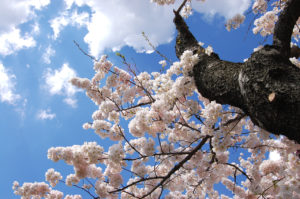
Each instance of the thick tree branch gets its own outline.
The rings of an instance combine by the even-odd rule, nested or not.
[[[294,46],[291,47],[290,57],[292,57],[299,58],[300,56],[300,48],[299,47],[294,45]]]
[[[178,29],[178,34],[176,40],[176,47],[175,45],[176,52],[176,56],[179,58],[184,51],[189,49],[190,50],[192,49],[197,51],[199,49],[203,50],[204,49],[200,46],[199,46],[197,41],[193,35],[189,30],[188,26],[186,24],[178,11],[174,11],[175,16],[174,20],[173,20],[176,26],[177,31]]]
[[[198,54],[199,62],[193,68],[193,76],[198,90],[202,95],[210,100],[223,104],[227,104],[241,108],[251,119],[258,126],[272,133],[284,135],[291,139],[300,143],[300,69],[298,68],[289,61],[290,51],[285,55],[282,49],[286,49],[290,50],[289,44],[292,31],[289,24],[286,31],[280,30],[285,28],[282,23],[286,20],[285,16],[279,16],[280,20],[277,24],[276,36],[274,36],[274,45],[267,45],[260,50],[252,54],[246,63],[236,63],[220,60],[217,54],[207,55],[194,37],[183,19],[178,12],[174,12],[175,16],[174,20],[178,33],[176,41],[176,54],[179,59],[181,55],[185,50],[191,50],[194,54]],[[299,17],[300,12],[295,13],[300,7],[296,8],[289,8],[287,7],[299,5],[300,0],[290,0],[281,15],[289,15],[288,19]],[[287,12],[292,12],[292,14],[287,14]]]
[[[279,17],[278,21],[275,26],[273,40],[273,45],[278,48],[280,52],[284,57],[289,58],[290,56],[290,47],[291,37],[293,30],[294,26],[300,15],[300,1],[298,0],[288,0],[284,8]]]

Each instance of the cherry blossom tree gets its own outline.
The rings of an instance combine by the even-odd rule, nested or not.
[[[174,21],[178,33],[176,41],[176,54],[180,61],[175,62],[164,72],[157,72],[136,74],[123,55],[119,55],[128,67],[127,71],[112,65],[106,55],[95,61],[94,66],[95,74],[92,79],[80,78],[73,78],[70,83],[85,90],[88,97],[97,105],[98,109],[92,115],[93,122],[83,124],[83,129],[92,129],[102,138],[108,138],[115,143],[106,150],[96,142],[89,142],[79,145],[64,147],[53,147],[48,150],[48,158],[56,162],[61,160],[74,167],[74,172],[63,178],[61,174],[53,169],[49,169],[45,174],[46,182],[24,183],[20,185],[17,181],[12,185],[15,193],[23,198],[82,199],[81,195],[66,195],[54,189],[57,183],[64,183],[68,186],[74,186],[89,194],[93,198],[207,198],[230,198],[217,191],[214,185],[222,184],[234,194],[234,198],[300,198],[300,160],[298,156],[300,138],[299,134],[300,126],[300,78],[299,49],[296,43],[291,45],[291,36],[297,43],[300,36],[299,30],[300,20],[300,0],[279,0],[275,1],[255,0],[252,8],[260,17],[255,20],[253,32],[263,36],[273,34],[273,44],[258,48],[245,63],[233,63],[221,60],[209,45],[206,49],[194,38],[182,16],[188,17],[192,10],[190,2],[185,0],[174,14]],[[227,22],[226,29],[236,28],[243,22],[244,16],[238,15]],[[160,5],[173,4],[176,0],[152,0]],[[267,154],[276,151],[280,156],[279,160],[268,159]],[[121,125],[122,120],[127,120],[128,126]],[[233,162],[230,158],[238,156],[238,160]],[[131,177],[124,177],[124,173],[129,173]],[[165,60],[160,62],[163,66],[167,64]],[[276,138],[268,132],[281,136]],[[99,83],[105,80],[105,86]],[[231,106],[221,106],[227,104]]]

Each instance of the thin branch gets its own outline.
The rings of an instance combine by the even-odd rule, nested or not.
[[[158,198],[160,199],[162,195],[164,189],[162,185],[161,187],[161,191],[160,194]]]
[[[132,174],[141,178],[145,178],[142,176],[141,176],[135,172],[132,171],[124,167],[122,167],[123,170],[128,172]]]
[[[163,151],[160,138],[160,134],[158,132],[157,134],[158,140],[161,151],[163,154]]]
[[[95,189],[96,189],[94,185],[91,181],[86,178],[86,179],[91,186]]]
[[[175,104],[175,105],[179,113],[181,118],[184,122],[186,125],[187,123],[181,112],[181,111],[177,105],[176,101]]]
[[[142,35],[145,39],[149,45],[154,51],[168,62],[170,63],[168,64],[172,64],[172,61],[168,59],[168,58],[155,48],[155,47],[151,42],[150,40],[145,33],[146,32],[142,32]]]
[[[178,170],[189,160],[190,160],[195,153],[202,148],[202,147],[211,136],[207,135],[208,136],[204,137],[198,145],[180,162],[171,169],[166,176],[164,176],[162,180],[150,191],[141,198],[145,198],[155,191],[158,187],[163,186],[164,182],[169,179],[172,174],[173,174]]]
[[[212,154],[213,154],[210,162],[208,163],[212,164],[213,162],[217,162],[218,164],[218,159],[216,157],[216,152],[213,150],[212,139],[211,137],[209,140],[209,146]]]
[[[190,126],[190,125],[179,122],[173,122],[176,124],[180,124],[180,125],[191,129],[192,130],[197,131],[197,132],[201,133],[201,131],[197,129]]]
[[[89,195],[95,199],[99,198],[95,196],[90,193],[90,191],[84,188],[74,184],[72,186],[82,190],[89,194]],[[66,182],[62,180],[58,180],[61,182],[65,184],[66,184]]]
[[[247,177],[247,179],[251,182],[254,180],[248,176],[244,171],[237,166],[233,164],[229,163],[221,163],[227,165],[228,165],[232,167],[233,167],[240,172],[246,177]]]
[[[124,187],[117,189],[113,191],[108,192],[111,193],[115,193],[123,191],[128,188],[137,184],[143,182],[150,180],[156,180],[154,179],[165,178],[162,176],[157,176],[155,177],[141,178],[141,179],[129,184]]]
[[[174,9],[174,13],[175,11],[178,15],[187,2],[187,0],[184,0],[183,2],[177,10],[176,12]]]
[[[126,65],[133,74],[135,78],[135,79],[139,84],[140,82],[140,85],[136,84],[136,83],[129,80],[129,82],[145,91],[146,95],[150,98],[153,103],[155,100],[152,96],[150,92],[144,87],[142,83],[138,78],[136,74],[132,69],[131,71],[131,66],[126,60],[124,56],[120,54],[120,56],[123,60],[122,63]]]
[[[187,155],[191,153],[189,152],[165,152],[161,153],[155,153],[149,156],[144,155],[140,157],[134,158],[123,158],[123,160],[128,161],[132,161],[141,159],[149,157],[162,156],[167,156],[165,155],[170,156],[183,155]]]
[[[247,114],[243,113],[234,118],[229,120],[224,124],[223,125],[223,126],[227,126],[232,123],[236,121],[238,121],[238,122],[246,116],[246,115]]]
[[[153,101],[149,102],[143,103],[140,103],[136,105],[135,105],[125,108],[120,109],[121,111],[125,111],[128,110],[142,106],[148,105],[153,103]]]
[[[128,140],[125,136],[123,132],[122,131],[121,127],[118,125],[118,127],[121,133],[121,135],[124,139],[134,151],[135,151],[142,157],[146,157],[138,151]]]
[[[83,50],[78,43],[74,40],[73,41],[74,43],[82,53],[90,58],[94,61],[97,62],[98,61],[94,56],[90,55]]]
[[[274,186],[278,185],[276,184],[278,183],[286,177],[283,177],[279,179],[273,181],[273,185],[270,186],[262,192],[260,196],[259,195],[257,199],[259,199],[261,197],[265,198],[264,195],[268,190]]]

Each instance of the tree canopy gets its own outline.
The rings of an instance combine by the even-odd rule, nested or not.
[[[123,55],[117,54],[129,70],[124,70],[112,64],[105,55],[94,62],[95,75],[90,79],[77,77],[70,80],[72,84],[85,90],[88,97],[97,105],[98,109],[92,115],[93,122],[83,124],[83,129],[92,129],[102,138],[108,138],[115,142],[107,151],[96,142],[87,142],[82,145],[76,145],[65,147],[53,147],[48,150],[48,158],[55,162],[62,160],[67,164],[74,166],[74,173],[68,175],[64,180],[59,172],[51,168],[45,174],[46,182],[25,183],[21,185],[16,181],[13,186],[15,194],[25,198],[43,198],[60,199],[65,195],[54,187],[59,183],[79,188],[94,198],[220,198],[225,199],[231,197],[217,191],[216,185],[221,184],[234,194],[233,198],[300,198],[300,161],[299,157],[300,145],[300,75],[299,48],[296,43],[291,44],[291,37],[297,42],[300,37],[299,29],[300,21],[300,0],[281,0],[275,1],[255,0],[252,9],[260,17],[255,20],[253,32],[264,35],[273,35],[273,43],[259,48],[243,63],[234,63],[220,59],[210,46],[205,48],[196,40],[182,16],[188,17],[192,10],[192,1],[184,0],[178,9],[174,11],[174,21],[177,31],[175,51],[179,60],[164,71],[148,73],[137,73]],[[237,28],[246,16],[238,15],[227,22],[226,29]],[[267,159],[267,154],[275,150],[281,157],[277,160]],[[173,4],[176,0],[152,0],[159,5]],[[66,195],[64,199],[81,199],[81,195]],[[168,60],[164,60],[160,62],[164,67]],[[127,172],[130,176],[124,177]]]

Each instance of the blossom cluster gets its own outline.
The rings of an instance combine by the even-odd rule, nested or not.
[[[48,169],[48,170],[45,175],[46,179],[46,181],[50,182],[50,185],[53,187],[57,186],[56,185],[59,181],[60,179],[61,181],[62,177],[60,173],[56,171],[52,168],[53,169]]]
[[[234,17],[228,20],[227,19],[226,26],[225,24],[227,30],[230,31],[233,27],[233,29],[237,29],[244,21],[245,20],[245,16],[240,14],[236,14]]]
[[[274,29],[276,21],[278,20],[278,18],[277,14],[279,11],[275,9],[276,10],[269,11],[267,12],[262,16],[254,21],[255,28],[254,26],[253,31],[253,33],[256,34],[260,32],[260,33],[262,36],[266,36],[272,34],[273,34]]]
[[[175,0],[151,0],[151,1],[160,5],[165,5],[165,4],[169,5],[170,4],[174,4],[175,2]]]
[[[253,5],[252,8],[253,12],[257,14],[258,12],[263,13],[265,13],[267,9],[268,5],[267,6],[267,1],[265,0],[256,0]]]
[[[21,199],[33,199],[31,198],[39,199],[43,198],[50,199],[62,199],[63,197],[63,193],[57,190],[52,190],[49,186],[49,185],[44,182],[24,183],[21,187],[17,181],[16,180],[13,184],[13,186],[14,194],[22,196],[21,197]]]
[[[259,18],[254,21],[254,25],[253,32],[255,34],[259,33],[263,36],[265,36],[273,34],[274,28],[276,23],[278,19],[278,14],[282,11],[286,4],[286,0],[282,1],[276,1],[272,2],[272,9],[270,10],[266,9],[268,8],[268,2],[270,1],[264,0],[255,0],[254,5],[253,3],[252,9],[255,14],[262,14]],[[295,25],[293,30],[292,37],[298,42],[300,35],[299,24],[300,26],[300,17],[299,17]]]

